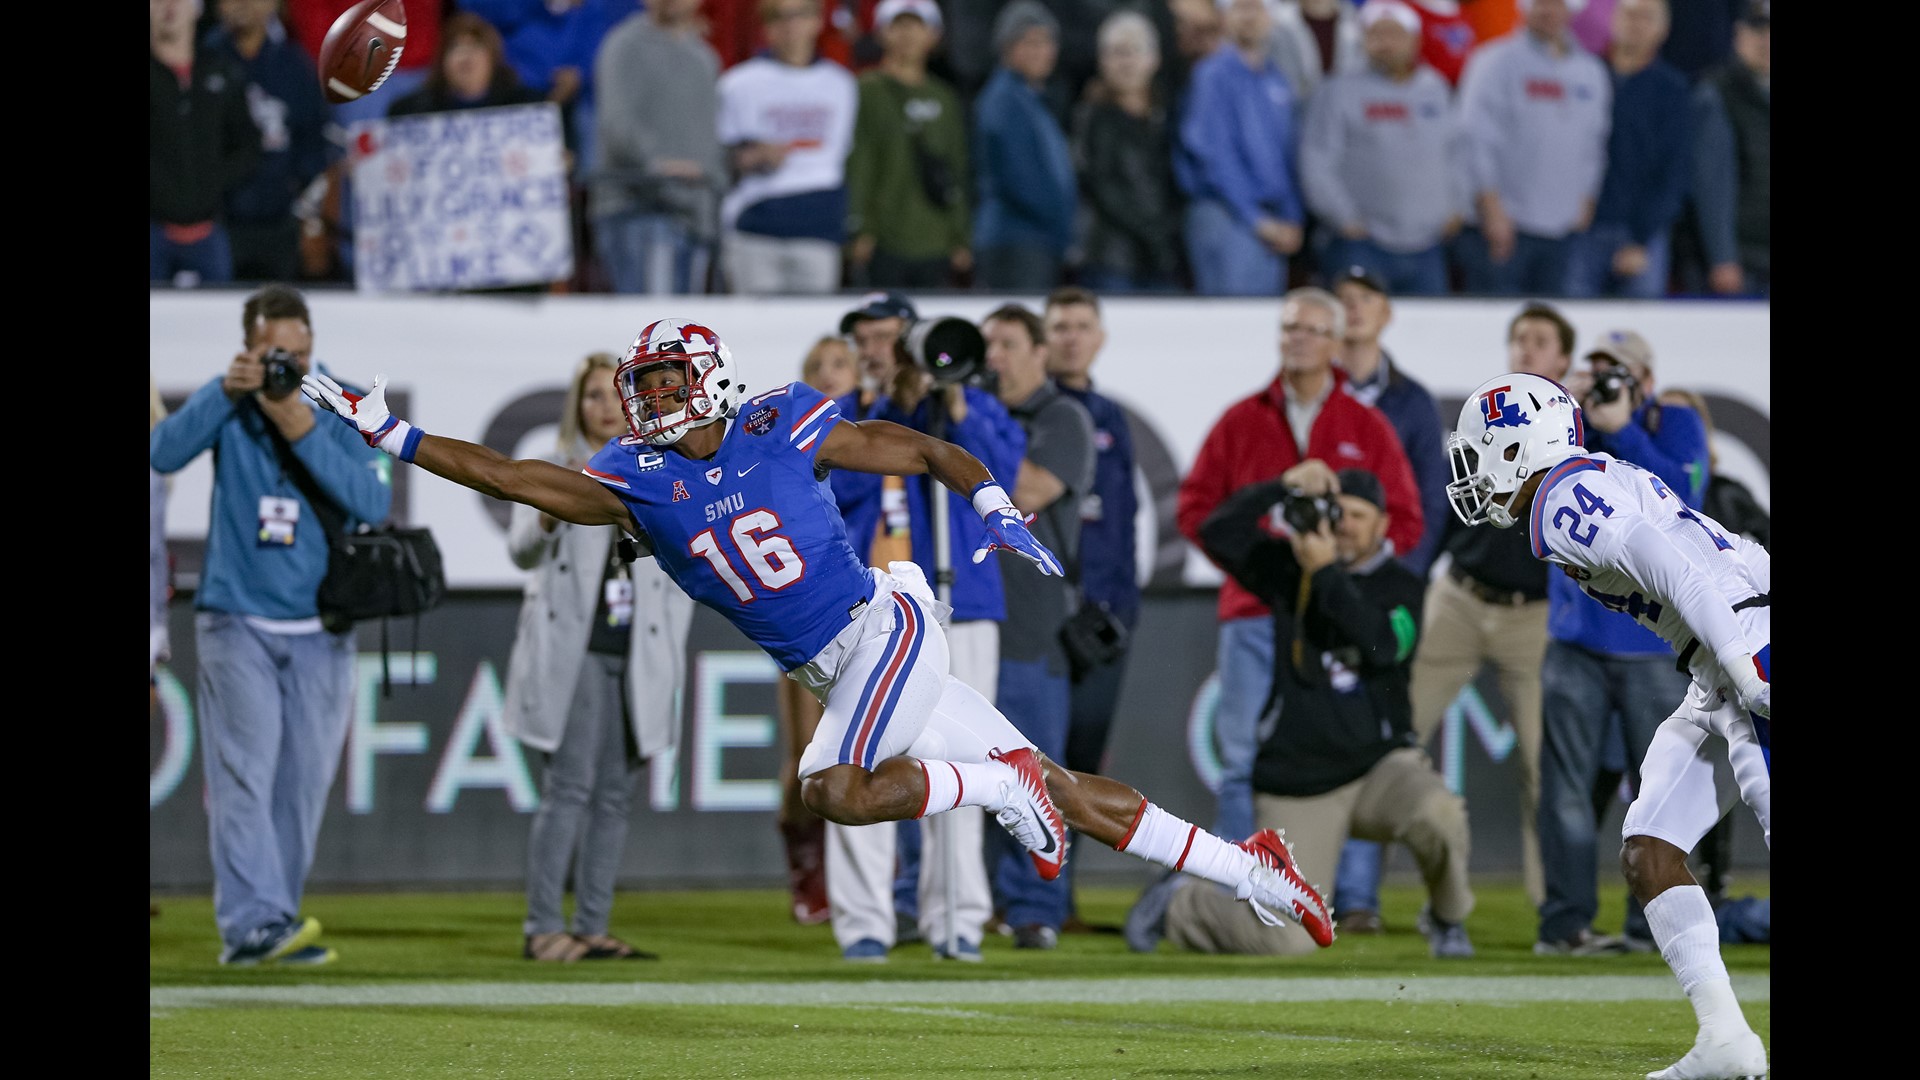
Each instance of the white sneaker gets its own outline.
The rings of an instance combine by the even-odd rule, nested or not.
[[[1647,1075],[1647,1080],[1756,1080],[1766,1075],[1768,1067],[1764,1045],[1757,1034],[1748,1029],[1728,1036],[1700,1032],[1692,1049],[1680,1060],[1667,1068]]]
[[[1008,766],[1013,773],[1004,790],[1005,806],[995,814],[996,820],[1025,847],[1042,881],[1055,880],[1063,870],[1067,847],[1066,827],[1047,790],[1039,758],[1034,750],[1024,747],[1004,754],[996,748],[988,754],[990,758]]]

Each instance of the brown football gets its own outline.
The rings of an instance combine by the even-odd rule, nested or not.
[[[401,57],[406,39],[406,14],[401,0],[359,0],[336,18],[325,36],[320,51],[319,76],[326,99],[336,104],[352,101],[376,90],[394,70]]]

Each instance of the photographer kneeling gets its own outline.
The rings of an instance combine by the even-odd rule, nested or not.
[[[1288,826],[1287,837],[1308,879],[1331,883],[1348,836],[1407,845],[1418,863],[1430,896],[1420,920],[1435,957],[1468,957],[1473,951],[1463,923],[1475,904],[1468,880],[1469,833],[1464,800],[1451,793],[1412,734],[1409,680],[1426,583],[1393,556],[1382,484],[1372,473],[1354,468],[1335,473],[1320,459],[1297,464],[1276,479],[1242,488],[1212,513],[1199,530],[1206,554],[1272,608],[1277,655],[1272,687],[1259,723],[1260,744],[1253,774],[1257,828]],[[1315,951],[1306,935],[1260,933],[1261,926],[1216,888],[1175,875],[1148,888],[1127,917],[1128,945],[1149,952],[1163,935],[1184,948],[1203,952],[1291,955]]]

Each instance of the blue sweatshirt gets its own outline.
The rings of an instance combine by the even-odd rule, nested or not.
[[[1305,218],[1295,167],[1297,148],[1294,96],[1282,72],[1269,57],[1260,69],[1249,68],[1238,50],[1228,42],[1193,67],[1175,157],[1176,178],[1189,197],[1223,202],[1251,230],[1262,216],[1302,225]]]
[[[249,396],[232,402],[222,389],[223,377],[215,377],[150,432],[150,467],[166,475],[176,472],[209,448],[215,450],[215,472],[204,567],[195,599],[195,608],[282,620],[317,618],[316,592],[327,569],[329,546],[321,521],[291,478],[282,471],[267,420]],[[368,446],[352,426],[316,409],[315,427],[290,447],[321,489],[348,513],[348,526],[385,521],[391,507],[391,469],[387,456]],[[300,507],[291,545],[260,542],[262,499],[268,496],[295,500]]]
[[[976,251],[1002,247],[1034,247],[1064,255],[1074,238],[1078,185],[1066,136],[1039,92],[1007,68],[999,67],[974,101],[973,148],[977,203],[973,223],[973,243]]]
[[[1083,594],[1120,617],[1130,628],[1136,623],[1142,593],[1137,578],[1136,523],[1138,500],[1133,477],[1135,461],[1127,415],[1121,406],[1091,389],[1079,390],[1060,384],[1061,392],[1081,402],[1093,420],[1096,456],[1092,493],[1082,501],[1080,544],[1080,576]]]
[[[948,490],[949,557],[954,576],[951,600],[954,620],[1005,620],[1004,590],[997,560],[989,557],[976,565],[971,555],[985,537],[984,523],[966,498]],[[946,439],[975,455],[1004,486],[1016,475],[1027,444],[1025,432],[994,396],[970,385],[963,388],[967,403],[967,419],[947,427]],[[847,529],[848,538],[863,561],[870,559],[870,548],[881,510],[881,476],[838,470],[829,479]],[[913,558],[937,589],[930,488],[941,486],[929,476],[905,477],[909,537]],[[930,404],[923,400],[911,415],[903,413],[884,395],[862,412],[856,391],[837,399],[843,416],[856,419],[882,419],[925,432],[930,424]]]
[[[1708,437],[1704,423],[1693,409],[1674,405],[1659,406],[1658,434],[1649,431],[1652,404],[1643,405],[1620,431],[1610,435],[1588,428],[1588,450],[1602,451],[1650,470],[1690,507],[1699,508],[1704,500],[1709,458]],[[1549,634],[1552,639],[1610,656],[1670,656],[1672,648],[1626,613],[1610,611],[1580,591],[1577,583],[1563,573],[1549,572]]]
[[[1613,76],[1613,110],[1606,172],[1595,215],[1595,222],[1625,226],[1635,243],[1643,246],[1664,235],[1678,216],[1689,187],[1693,117],[1692,90],[1682,73],[1658,59],[1630,77]]]
[[[313,63],[304,51],[290,39],[278,19],[269,23],[266,42],[251,61],[242,57],[224,28],[217,28],[208,34],[203,46],[223,53],[248,73],[248,107],[261,136],[261,160],[245,182],[227,192],[227,217],[231,223],[283,224],[291,218],[293,204],[301,192],[327,166],[327,144],[323,133],[328,114]]]
[[[1372,379],[1363,385],[1350,379],[1343,383],[1346,392],[1379,410],[1387,417],[1399,439],[1413,473],[1423,513],[1423,533],[1413,550],[1395,554],[1423,578],[1437,556],[1453,515],[1446,493],[1451,473],[1438,406],[1430,392],[1422,384],[1404,373],[1383,349],[1380,365]]]

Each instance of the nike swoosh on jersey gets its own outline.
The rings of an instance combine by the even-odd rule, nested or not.
[[[743,477],[758,467],[759,462],[756,463],[744,469],[737,470],[736,475],[737,479]]]

